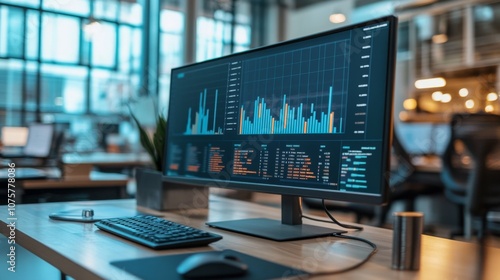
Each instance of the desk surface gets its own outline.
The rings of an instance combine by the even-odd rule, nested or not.
[[[240,201],[211,196],[209,209],[192,209],[161,213],[165,218],[220,234],[224,238],[206,247],[170,250],[155,251],[98,230],[91,224],[55,221],[48,218],[49,213],[64,210],[97,207],[105,205],[120,208],[128,212],[136,207],[135,200],[124,200],[16,205],[16,244],[23,246],[67,274],[82,279],[136,279],[135,277],[109,264],[113,261],[162,255],[213,250],[231,249],[262,258],[313,272],[337,270],[350,266],[358,262],[372,250],[363,243],[333,237],[289,242],[275,242],[207,227],[205,221],[214,221],[252,217],[267,217],[277,219],[281,212],[277,209]],[[351,232],[349,235],[367,238],[378,245],[379,250],[369,262],[356,269],[340,275],[348,279],[438,279],[478,279],[478,272],[482,270],[487,280],[498,276],[498,264],[500,260],[500,248],[487,248],[487,255],[483,269],[478,263],[477,245],[423,235],[421,269],[415,272],[391,270],[392,234],[390,230],[365,226],[365,230],[360,232]],[[7,223],[7,208],[3,205],[0,209],[1,216],[0,231],[3,235],[9,236],[9,229],[1,223]],[[304,221],[308,223],[325,226],[330,225],[314,222]],[[331,279],[331,275],[312,279]]]

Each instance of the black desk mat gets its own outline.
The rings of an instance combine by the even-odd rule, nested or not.
[[[170,255],[147,258],[111,262],[112,265],[124,270],[144,280],[155,280],[159,279],[178,280],[185,279],[176,272],[177,266],[185,259],[194,253]],[[293,278],[307,275],[307,272],[290,267],[285,266],[238,252],[231,250],[224,250],[223,252],[235,256],[248,265],[248,273],[242,276],[222,278],[226,280],[232,279],[245,280],[256,279],[254,280],[271,279],[281,279],[289,277]]]

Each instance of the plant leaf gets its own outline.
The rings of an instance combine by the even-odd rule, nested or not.
[[[156,161],[157,159],[157,166],[158,170],[163,170],[163,164],[164,158],[163,160],[164,150],[165,141],[166,125],[166,121],[162,115],[158,116],[156,130],[153,137],[153,142],[156,150],[157,156]]]
[[[140,140],[141,144],[148,154],[150,155],[151,159],[155,165],[155,166],[158,170],[156,155],[155,152],[155,148],[152,142],[147,133],[143,128],[138,120],[132,112],[131,111],[131,115],[134,121],[138,127],[140,136]]]

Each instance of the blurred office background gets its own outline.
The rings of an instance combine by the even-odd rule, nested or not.
[[[500,115],[500,1],[480,0],[199,0],[0,0],[0,127],[26,127],[32,123],[56,123],[65,133],[60,152],[83,154],[99,151],[117,153],[142,153],[137,130],[129,115],[131,108],[146,127],[154,129],[156,112],[166,113],[168,107],[170,71],[174,67],[324,31],[394,13],[399,19],[395,100],[394,107],[395,133],[414,164],[430,168],[431,178],[423,178],[434,187],[436,177],[439,182],[440,163],[435,161],[442,154],[450,136],[449,121],[453,114],[486,112]],[[458,212],[455,205],[441,197],[416,202],[416,210],[425,210],[426,222],[457,228]],[[258,194],[253,198],[267,204],[279,204],[279,198]],[[363,217],[363,209],[347,206],[347,212]],[[58,271],[43,263],[50,271],[58,278]],[[26,135],[26,131],[21,129],[16,135]],[[448,231],[440,236],[449,237]]]
[[[396,14],[400,18],[395,101],[395,117],[403,144],[413,153],[439,152],[446,140],[446,130],[440,127],[452,113],[481,111],[498,114],[500,110],[498,95],[500,84],[500,1],[400,0],[396,1],[354,0],[321,1],[317,0],[204,0],[149,0],[2,0],[0,6],[0,126],[25,126],[32,122],[65,123],[69,129],[69,140],[64,147],[67,151],[82,152],[106,149],[106,141],[118,145],[120,151],[134,151],[140,148],[135,128],[130,119],[130,105],[145,125],[154,126],[154,106],[160,113],[168,109],[170,68],[208,59],[319,32],[388,14]],[[428,89],[415,87],[415,80],[441,77],[447,85]],[[113,134],[104,140],[105,134]]]

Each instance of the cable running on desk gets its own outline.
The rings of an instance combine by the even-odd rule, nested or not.
[[[204,246],[223,238],[221,236],[194,228],[150,215],[139,215],[132,217],[107,219],[94,223],[98,228],[105,231],[116,235],[145,246],[155,249],[167,249],[189,247]]]
[[[313,273],[309,276],[315,276],[330,275],[342,273],[346,272],[359,267],[368,261],[378,250],[377,245],[369,240],[358,237],[351,236],[347,236],[342,234],[334,234],[331,236],[335,237],[354,240],[362,242],[368,244],[373,250],[361,261],[351,266],[338,270]],[[363,227],[352,225],[343,224],[336,220],[326,207],[325,201],[326,200],[322,199],[322,205],[326,214],[330,219],[330,221],[326,220],[318,219],[302,215],[302,217],[312,220],[327,223],[332,223],[344,228],[351,229],[355,229],[353,230],[359,231],[363,230]]]
[[[330,219],[330,221],[326,220],[319,219],[311,217],[304,215],[302,215],[302,217],[310,220],[328,223],[332,223],[344,228],[357,230],[359,231],[363,230],[363,227],[353,225],[349,225],[341,223],[334,218],[327,208],[325,203],[325,199],[322,199],[322,205],[325,212]]]

